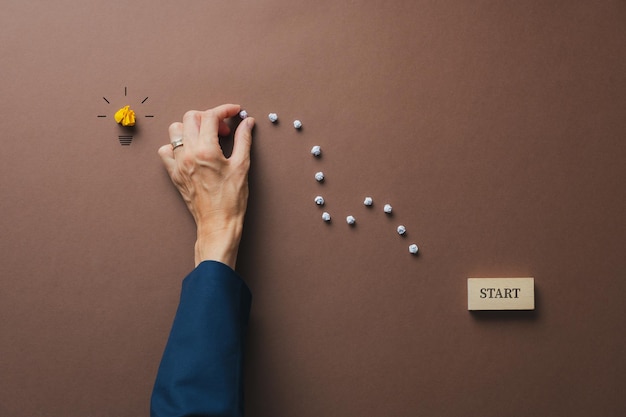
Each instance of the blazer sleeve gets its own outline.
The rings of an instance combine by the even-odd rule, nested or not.
[[[183,281],[180,301],[157,375],[151,398],[151,417],[214,417],[238,417],[243,415],[243,388],[242,373],[244,342],[251,304],[251,294],[246,284],[230,267],[216,261],[203,261]]]

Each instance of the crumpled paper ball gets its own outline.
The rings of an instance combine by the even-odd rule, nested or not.
[[[135,112],[131,109],[129,105],[127,105],[118,110],[114,115],[115,121],[123,126],[135,126]]]

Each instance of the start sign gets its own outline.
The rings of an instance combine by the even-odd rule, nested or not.
[[[468,310],[534,310],[535,306],[534,297],[534,278],[468,278],[467,284],[468,290]]]

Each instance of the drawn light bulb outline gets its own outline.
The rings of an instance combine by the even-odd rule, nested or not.
[[[121,146],[128,146],[132,143],[134,130],[135,130],[136,118],[132,125],[124,126],[123,127],[125,131],[124,134],[117,135]],[[124,86],[124,97],[128,97],[128,87]],[[107,118],[110,116],[106,114],[98,114],[97,117],[100,118]],[[111,105],[111,101],[104,96],[101,98],[109,105]],[[142,117],[147,118],[153,118],[156,117],[152,114],[146,114]],[[140,103],[140,105],[145,103],[149,98],[147,95]],[[134,111],[127,103],[124,107],[129,106],[129,110]],[[119,124],[122,126],[122,122],[120,120]],[[127,102],[126,98],[124,102]]]

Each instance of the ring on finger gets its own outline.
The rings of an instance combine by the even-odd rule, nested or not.
[[[171,142],[172,150],[174,150],[179,147],[183,146],[183,139],[181,138],[177,139],[176,139]]]

